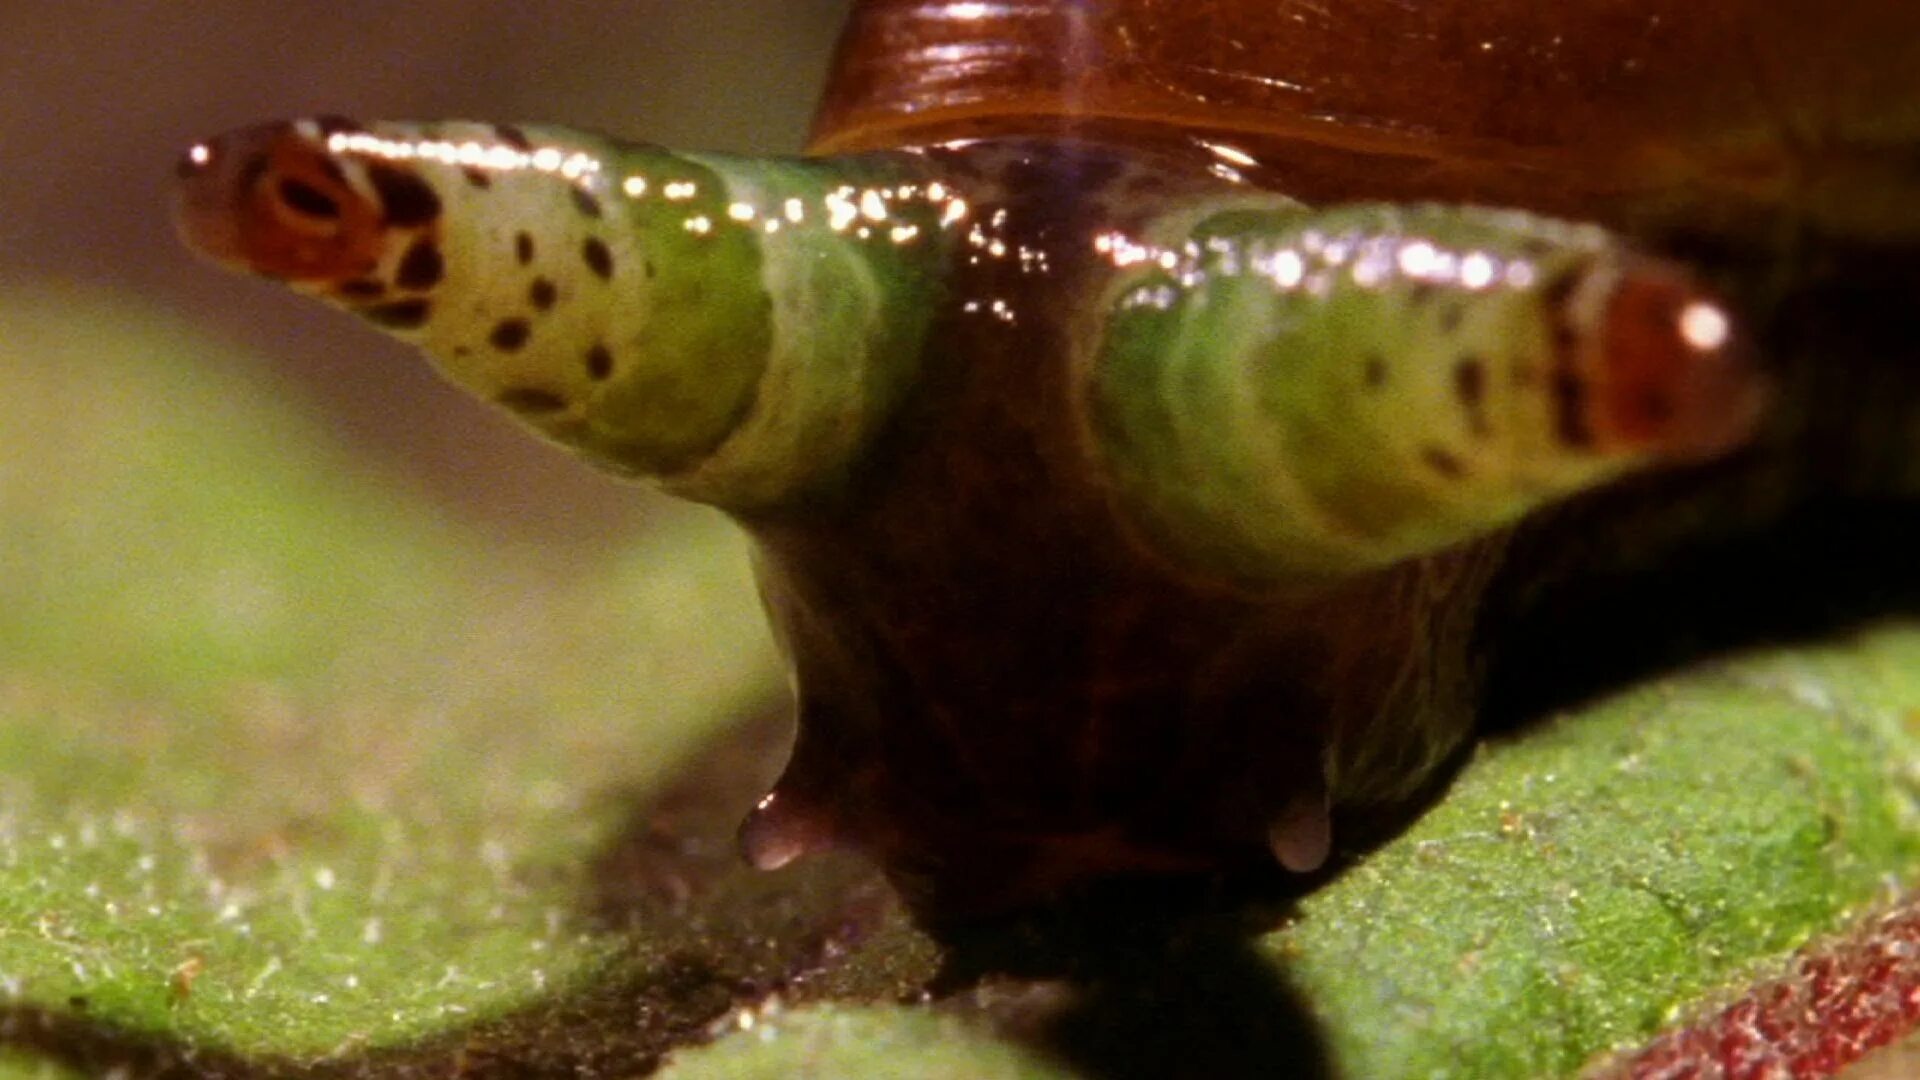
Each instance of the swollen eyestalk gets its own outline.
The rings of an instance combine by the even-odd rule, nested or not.
[[[1734,450],[1753,434],[1766,384],[1724,306],[1677,265],[1636,253],[1599,228],[1474,207],[1355,206],[1315,211],[1297,207],[1172,214],[1159,235],[1108,238],[1105,248],[1119,268],[1091,377],[1090,424],[1125,496],[1155,540],[1213,571],[1256,580],[1347,576],[1439,550],[1504,527],[1546,504],[1648,468],[1699,461]]]
[[[683,154],[563,129],[463,123],[358,125],[332,118],[249,127],[192,147],[181,162],[176,219],[187,243],[219,264],[280,280],[424,349],[450,378],[605,468],[655,479],[677,493],[737,510],[773,506],[831,486],[912,378],[954,202],[914,180],[911,160],[900,156],[827,162]]]

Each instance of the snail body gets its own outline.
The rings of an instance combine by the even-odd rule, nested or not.
[[[786,774],[741,828],[747,857],[769,868],[833,844],[867,850],[926,912],[972,912],[1040,899],[1089,878],[1270,864],[1305,873],[1329,858],[1339,814],[1404,804],[1432,783],[1473,732],[1486,668],[1476,629],[1517,523],[1626,477],[1690,468],[1747,447],[1763,428],[1769,396],[1737,314],[1684,265],[1642,251],[1602,228],[1515,210],[1426,203],[1307,203],[1248,182],[1229,149],[1187,154],[1105,132],[994,132],[793,160],[682,153],[553,127],[311,120],[261,125],[195,146],[181,167],[180,224],[189,243],[217,261],[284,280],[425,349],[445,374],[589,461],[727,511],[753,536],[761,591],[795,674],[800,733]]]

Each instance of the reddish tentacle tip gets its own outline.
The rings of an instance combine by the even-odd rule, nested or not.
[[[1659,265],[1629,270],[1610,294],[1602,317],[1601,340],[1604,388],[1598,399],[1594,426],[1607,443],[1645,450],[1663,458],[1681,461],[1703,460],[1737,449],[1751,437],[1764,411],[1768,383],[1727,306],[1682,275]]]
[[[312,122],[279,122],[241,129],[191,146],[177,162],[174,216],[177,229],[188,246],[221,265],[295,282],[322,283],[347,279],[371,271],[379,261],[384,229],[383,210],[367,192],[356,189],[328,149],[324,133]]]
[[[776,870],[804,856],[821,852],[838,846],[831,819],[826,813],[789,793],[776,788],[760,800],[739,827],[738,844],[748,863],[758,870]]]

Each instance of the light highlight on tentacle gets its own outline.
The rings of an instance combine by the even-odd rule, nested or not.
[[[189,243],[222,264],[266,275],[347,309],[427,351],[448,376],[606,468],[657,479],[676,493],[738,510],[767,507],[830,487],[885,418],[915,371],[944,252],[968,212],[959,196],[915,178],[915,159],[904,155],[822,162],[682,154],[561,129],[460,123],[362,125],[324,119],[262,125],[195,146],[180,165],[179,225]]]
[[[1707,458],[1739,446],[1758,419],[1763,381],[1741,347],[1729,312],[1676,266],[1632,253],[1600,229],[1475,208],[1355,206],[1316,212],[1275,201],[1266,207],[1170,214],[1142,237],[1110,232],[1095,244],[1120,272],[1088,375],[1091,436],[1128,508],[1158,543],[1205,571],[1266,580],[1351,574],[1443,548],[1511,523],[1541,505],[1640,469]]]

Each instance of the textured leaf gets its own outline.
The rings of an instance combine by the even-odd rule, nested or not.
[[[1571,1071],[1599,1049],[1636,1042],[1695,1002],[1874,903],[1891,901],[1890,879],[1920,864],[1920,750],[1903,724],[1920,702],[1920,631],[1893,627],[1836,647],[1717,665],[1636,690],[1486,753],[1440,808],[1349,878],[1305,903],[1299,923],[1267,943],[1294,973],[1328,1026],[1337,1057],[1356,1075],[1550,1075]]]
[[[0,430],[0,782],[0,984],[14,1004],[84,1014],[92,1023],[245,1053],[296,1057],[403,1041],[564,992],[629,948],[628,939],[594,930],[583,906],[585,868],[647,787],[668,775],[700,739],[772,693],[770,655],[738,545],[714,518],[688,517],[553,588],[538,557],[463,531],[336,450],[306,421],[217,369],[219,348],[151,316],[77,295],[4,295],[9,393]]]

